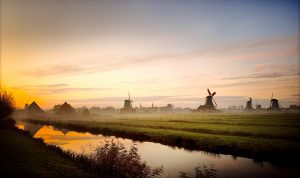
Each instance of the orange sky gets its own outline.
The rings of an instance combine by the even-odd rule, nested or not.
[[[152,3],[131,1],[114,3],[109,1],[90,1],[84,4],[80,1],[73,2],[35,1],[2,0],[1,5],[1,33],[2,85],[13,92],[18,107],[23,107],[26,102],[37,101],[43,108],[50,108],[54,105],[67,101],[76,107],[83,106],[104,106],[111,105],[117,107],[122,107],[123,99],[127,98],[127,92],[131,91],[134,106],[144,105],[149,107],[153,101],[157,106],[172,103],[176,106],[185,107],[195,107],[204,102],[204,98],[207,94],[206,87],[217,92],[215,99],[220,107],[226,107],[233,104],[237,105],[244,104],[249,96],[253,97],[254,101],[267,106],[272,93],[280,100],[282,105],[299,104],[299,19],[298,15],[299,9],[291,3],[269,4],[263,2],[257,3],[238,3],[227,6],[221,3],[206,3],[200,2],[188,3],[168,1],[164,2],[156,1]]]

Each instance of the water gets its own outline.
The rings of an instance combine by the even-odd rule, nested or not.
[[[273,167],[269,162],[255,162],[251,159],[239,157],[234,157],[230,155],[214,154],[202,151],[190,151],[180,148],[176,148],[152,142],[137,142],[130,139],[122,138],[118,138],[111,136],[96,135],[88,132],[83,133],[64,129],[59,129],[52,126],[38,125],[27,123],[18,122],[16,126],[21,129],[28,130],[34,138],[42,138],[45,143],[56,145],[65,150],[70,150],[78,153],[89,152],[93,150],[96,146],[103,144],[105,140],[113,140],[121,142],[126,148],[130,148],[134,144],[136,145],[143,161],[146,161],[148,165],[153,167],[162,166],[164,167],[164,173],[161,177],[178,177],[180,171],[183,172],[193,173],[196,166],[205,164],[206,165],[214,165],[213,167],[216,171],[218,177],[295,177],[300,173],[295,169],[281,169]]]

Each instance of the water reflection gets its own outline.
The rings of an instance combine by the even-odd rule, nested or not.
[[[273,167],[268,162],[257,163],[250,159],[238,157],[234,157],[230,155],[216,154],[200,151],[190,151],[180,148],[166,146],[158,143],[148,142],[135,142],[130,139],[117,138],[112,136],[95,135],[87,132],[82,133],[65,129],[60,129],[50,126],[38,125],[27,123],[17,123],[17,127],[21,129],[27,130],[36,138],[42,138],[46,144],[53,144],[58,146],[65,150],[71,150],[78,153],[89,152],[94,148],[104,143],[104,141],[113,139],[122,143],[128,150],[134,143],[138,148],[142,160],[146,161],[148,165],[155,167],[163,165],[164,169],[164,173],[163,177],[178,177],[180,172],[187,173],[192,176],[195,172],[195,167],[205,164],[206,165],[214,165],[217,174],[215,175],[222,177],[294,177],[298,174],[297,170],[277,169]]]

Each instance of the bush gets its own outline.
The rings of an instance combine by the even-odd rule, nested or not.
[[[11,115],[15,109],[15,104],[14,99],[11,93],[7,92],[6,90],[0,89],[0,120],[2,120],[7,117]]]
[[[96,169],[101,176],[101,173],[112,175],[119,177],[137,178],[156,177],[160,175],[163,171],[162,167],[153,169],[144,162],[142,162],[138,151],[137,147],[133,146],[129,151],[124,146],[124,145],[118,142],[110,141],[105,141],[104,145],[95,149],[94,153],[88,154],[87,158],[92,161],[92,166]]]

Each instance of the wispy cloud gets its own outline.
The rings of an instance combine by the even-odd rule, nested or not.
[[[63,75],[83,73],[93,73],[102,72],[120,69],[130,66],[134,65],[143,64],[151,62],[160,61],[166,59],[177,57],[179,55],[153,55],[151,56],[138,57],[136,56],[128,57],[124,57],[124,59],[120,61],[121,60],[117,60],[114,62],[112,62],[101,64],[100,65],[96,62],[92,62],[88,63],[84,61],[80,61],[79,63],[75,64],[59,64],[41,68],[38,68],[32,69],[28,71],[22,72],[23,73],[30,76],[39,77],[57,75]],[[113,60],[106,60],[109,61],[115,61]]]
[[[246,79],[253,79],[272,78],[276,78],[289,76],[293,76],[300,75],[297,64],[279,64],[275,65],[273,64],[263,63],[257,65],[254,72],[246,75],[241,76],[227,77],[221,78],[224,80]]]
[[[111,90],[111,88],[100,88],[94,87],[96,88],[88,87],[71,87],[70,85],[62,83],[58,84],[40,85],[27,85],[12,87],[18,89],[25,90],[37,93],[38,94],[45,94],[64,93],[71,93],[75,92],[92,91],[96,91]]]
[[[175,54],[145,55],[147,56],[125,56],[121,59],[96,59],[87,61],[85,60],[70,64],[63,63],[59,64],[30,69],[22,72],[23,74],[34,77],[56,76],[61,75],[69,75],[89,73],[96,73],[122,69],[136,65],[141,65],[149,63],[166,61],[170,60],[174,61],[189,60],[203,60],[207,58],[214,58],[216,61],[225,62],[259,59],[269,59],[283,57],[299,56],[298,38],[299,34],[291,36],[254,41],[249,41],[227,45],[210,47],[188,52]],[[278,46],[284,46],[279,48]],[[278,75],[277,73],[272,75]],[[101,61],[101,64],[98,62]]]
[[[250,74],[245,76],[233,77],[226,77],[221,79],[227,80],[242,79],[253,79],[268,78],[272,78],[283,77],[287,76],[300,75],[300,73],[299,72],[295,73],[291,73],[277,72],[273,72],[269,73],[264,73]]]
[[[291,94],[291,96],[296,97],[300,97],[300,93],[296,93],[298,94]]]

